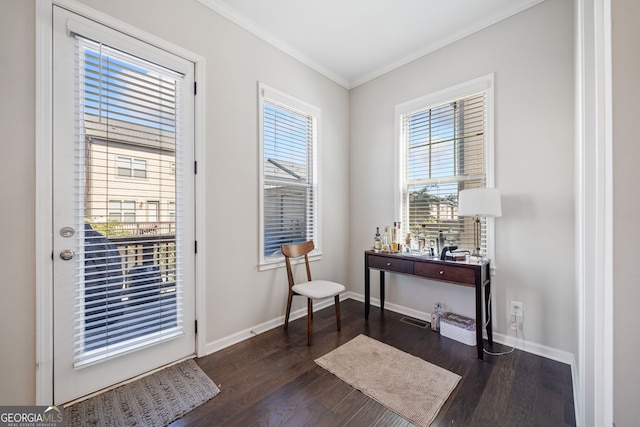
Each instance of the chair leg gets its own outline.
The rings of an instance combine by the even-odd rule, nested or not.
[[[284,328],[286,330],[287,330],[289,321],[291,307],[292,303],[292,299],[293,295],[291,291],[289,291],[287,306],[285,319]]]
[[[340,306],[339,295],[336,295],[334,299],[335,299],[335,306],[337,325],[337,330],[340,331],[341,329],[341,325]]]
[[[313,314],[312,305],[312,299],[308,297],[308,309],[307,336],[307,345],[311,347],[312,339],[312,312]]]

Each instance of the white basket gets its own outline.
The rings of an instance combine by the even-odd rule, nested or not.
[[[440,331],[441,335],[471,346],[476,346],[476,329],[474,320],[463,316],[452,313],[444,313],[440,319]]]

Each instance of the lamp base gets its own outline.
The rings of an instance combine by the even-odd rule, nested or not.
[[[480,246],[481,238],[481,220],[479,216],[475,216],[474,227],[474,238],[475,248],[472,254],[472,256],[478,257],[480,258],[482,257],[481,252]]]

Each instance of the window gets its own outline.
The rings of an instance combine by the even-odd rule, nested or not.
[[[318,208],[317,173],[317,130],[319,126],[320,111],[316,108],[265,86],[259,85],[261,170],[261,247],[260,264],[268,264],[282,259],[280,248],[281,244],[300,242],[313,239],[319,249],[317,216]]]
[[[458,191],[464,189],[491,186],[493,182],[492,159],[492,97],[493,76],[488,76],[453,88],[397,106],[396,111],[399,139],[401,195],[399,199],[403,233],[425,236],[427,245],[434,246],[440,238],[444,238],[446,243],[470,250],[474,249],[474,235],[473,218],[457,216]],[[487,220],[483,218],[481,232],[481,251],[491,257],[493,253],[491,235]]]
[[[176,209],[176,205],[174,201],[169,201],[167,205],[168,209],[167,208],[169,218],[167,219],[171,222],[175,222]]]
[[[120,222],[136,222],[136,201],[131,201],[109,200],[108,204],[109,214],[109,220],[112,220]]]
[[[158,201],[181,194],[182,184],[176,175],[161,172],[174,163],[183,143],[176,125],[182,110],[179,104],[183,79],[182,74],[108,45],[75,34],[76,70],[76,107],[82,114],[76,131],[79,137],[75,146],[76,158],[82,158],[84,175],[76,181],[76,192],[83,195],[83,208],[76,220],[85,227],[85,243],[82,249],[85,255],[84,275],[76,275],[77,292],[84,295],[84,300],[77,299],[75,310],[75,366],[101,361],[117,354],[182,335],[183,331],[181,302],[177,288],[177,272],[183,262],[185,249],[175,249],[183,227],[174,223],[161,228],[156,224],[145,223],[145,219],[158,220]],[[105,159],[115,159],[116,175],[126,179],[120,180],[109,179]],[[148,176],[148,158],[152,163],[154,173]],[[152,201],[146,210],[145,202],[150,196]],[[146,178],[131,183],[130,178]],[[105,223],[105,205],[109,222]]]
[[[127,177],[146,178],[147,176],[147,164],[146,160],[138,159],[134,159],[127,157],[123,157],[117,156],[117,176]]]
[[[146,160],[136,159],[132,159],[132,173],[133,177],[144,178],[146,178],[147,174],[147,164]]]

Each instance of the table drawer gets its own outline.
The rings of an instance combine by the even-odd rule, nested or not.
[[[414,270],[414,262],[409,260],[405,260],[388,257],[380,256],[369,256],[369,267],[375,269],[404,273],[409,274],[413,274]]]
[[[475,286],[475,273],[472,269],[456,266],[425,263],[415,263],[414,270],[414,274],[428,278],[445,281],[454,282],[466,285]]]

